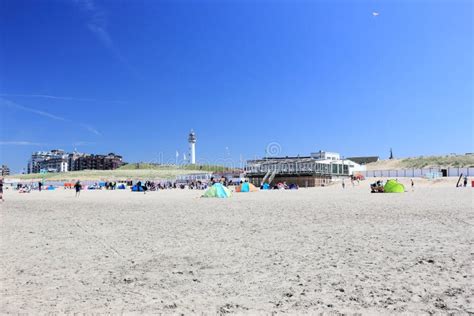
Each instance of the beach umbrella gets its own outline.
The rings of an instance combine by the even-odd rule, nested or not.
[[[257,188],[252,184],[248,182],[245,182],[236,187],[236,192],[253,192],[258,191],[258,188]]]
[[[220,183],[216,183],[208,189],[202,196],[203,197],[222,198],[227,198],[231,196],[231,191],[225,187]]]
[[[384,187],[384,192],[387,193],[401,193],[405,192],[405,189],[403,185],[392,179],[391,179],[387,181]]]

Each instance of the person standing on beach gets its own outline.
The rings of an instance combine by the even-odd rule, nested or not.
[[[467,187],[468,179],[466,175],[464,178],[464,182],[463,183],[464,187]]]
[[[3,183],[4,179],[2,178],[0,178],[0,200],[3,202],[4,201],[3,196]]]
[[[81,196],[80,195],[80,192],[82,188],[82,185],[79,180],[75,183],[75,185],[74,186],[76,194],[74,195],[77,197]]]
[[[344,190],[345,187],[345,183],[343,179],[342,181],[342,187]]]
[[[38,182],[38,187],[40,193],[42,191],[42,187],[43,185],[41,181]]]
[[[411,186],[413,192],[414,190],[414,182],[412,178],[411,180]]]

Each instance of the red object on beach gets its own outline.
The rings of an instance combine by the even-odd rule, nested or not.
[[[472,180],[471,183],[471,187],[474,187],[474,180]]]

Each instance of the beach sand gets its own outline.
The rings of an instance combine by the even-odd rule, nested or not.
[[[60,189],[22,194],[7,189],[4,203],[0,205],[1,233],[0,256],[1,267],[0,284],[1,297],[0,314],[29,313],[33,315],[49,313],[163,313],[167,314],[220,313],[228,312],[249,314],[279,312],[295,313],[334,312],[346,313],[383,314],[403,312],[417,314],[452,312],[462,314],[473,313],[473,188],[454,188],[455,179],[432,182],[416,179],[415,190],[400,194],[371,194],[368,180],[353,188],[348,180],[344,191],[340,185],[294,191],[274,191],[236,194],[230,199],[200,199],[202,191],[178,190],[141,193],[118,191],[85,191],[76,199],[73,191]]]

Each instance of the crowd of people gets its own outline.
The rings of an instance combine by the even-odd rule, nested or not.
[[[243,180],[235,182],[224,177],[217,179],[213,177],[207,182],[201,181],[189,181],[185,182],[167,181],[150,181],[150,180],[143,182],[137,181],[134,186],[134,182],[130,180],[118,182],[116,181],[97,182],[86,187],[88,190],[89,189],[108,190],[125,189],[129,186],[133,192],[133,187],[139,187],[141,192],[175,189],[205,190],[216,183],[219,183],[226,187],[239,185],[245,182]],[[44,186],[43,182],[40,181],[36,183],[20,183],[16,184],[16,190],[20,193],[28,193],[34,190],[42,191]],[[294,184],[288,184],[285,182],[274,185],[273,187],[262,185],[260,189],[299,189],[298,185]],[[80,196],[80,193],[85,187],[79,180],[72,185],[64,186],[64,188],[74,188],[76,193],[76,197]],[[370,185],[372,192],[381,192],[384,183],[380,180]],[[0,177],[0,201],[4,201],[3,197],[4,179]],[[456,184],[460,187],[462,186],[467,187],[468,183],[468,177],[464,175],[462,184]],[[351,177],[352,186],[359,183],[360,178]],[[413,179],[410,179],[410,183],[412,191],[414,190],[414,183]],[[343,189],[345,186],[344,180],[341,181]]]
[[[140,181],[134,182],[130,180],[124,181],[114,181],[96,182],[85,186],[80,180],[72,183],[64,183],[64,189],[74,189],[76,198],[80,196],[80,192],[85,189],[92,190],[113,190],[130,188],[133,192],[133,187],[139,187],[141,192],[176,189],[205,190],[217,183],[219,183],[226,187],[237,186],[245,182],[249,182],[246,180],[242,180],[234,182],[232,179],[228,179],[224,177],[219,178],[211,177],[208,182],[198,180],[194,181],[181,182],[171,181],[151,181],[149,180],[144,182]],[[36,183],[20,183],[16,184],[16,190],[21,193],[28,193],[34,190],[42,191],[44,186],[44,182],[40,181]],[[268,186],[269,187],[264,189],[298,189],[297,184],[288,184],[285,182],[276,184],[272,187]],[[0,200],[3,200],[3,177],[0,181]],[[52,184],[47,188],[51,187],[55,188]]]
[[[208,182],[198,180],[196,181],[179,182],[171,181],[158,182],[152,181],[147,181],[143,183],[139,181],[133,186],[131,185],[129,186],[133,188],[135,186],[142,189],[138,191],[144,191],[142,192],[150,191],[154,191],[172,189],[181,189],[202,190],[206,190],[210,186],[216,183],[220,183],[226,187],[240,184],[240,182],[236,183],[223,177],[218,180],[212,177]]]

